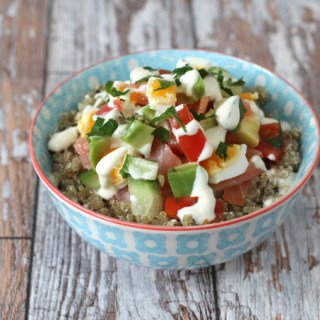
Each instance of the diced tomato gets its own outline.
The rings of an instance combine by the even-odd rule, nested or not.
[[[258,150],[262,152],[262,158],[268,158],[268,159],[273,160],[273,159],[271,159],[267,156],[274,155],[274,157],[274,161],[278,161],[281,160],[283,152],[283,149],[280,149],[271,145],[264,140],[260,139],[259,145],[255,148]]]
[[[199,123],[197,122],[199,128],[198,129],[195,134],[191,135],[186,134],[178,137],[178,143],[186,157],[192,162],[197,162],[202,152],[206,145],[207,139],[204,132],[201,127]],[[186,104],[184,104],[182,109],[177,112],[178,117],[185,126],[194,119]],[[178,121],[174,118],[170,118],[169,122],[170,122],[171,127],[175,129],[179,129],[180,125]]]
[[[120,99],[115,99],[113,102],[116,107],[117,107],[120,112],[122,112],[122,101],[121,103]]]
[[[182,123],[185,125],[192,121],[194,118],[192,114],[189,110],[186,104],[184,104],[182,109],[177,112],[177,114]],[[176,119],[172,118],[171,117],[170,122],[171,126],[176,129],[180,128],[180,124],[179,123]]]
[[[163,69],[159,69],[159,73],[160,75],[165,74],[171,74],[171,71],[169,70]]]
[[[140,106],[144,106],[148,104],[148,99],[145,93],[144,93],[140,91],[134,91],[130,93],[130,101],[135,104]]]
[[[172,132],[171,130],[170,132],[170,136],[168,141],[167,142],[167,143],[172,151],[177,155],[180,156],[184,155],[184,154],[181,148],[178,143],[176,138]]]
[[[217,199],[216,202],[215,208],[215,212],[217,215],[221,215],[224,211],[224,201],[221,199]]]
[[[199,129],[197,133],[196,134],[191,136],[187,135],[181,136],[179,139],[179,144],[184,153],[191,162],[197,162],[205,146],[207,140],[205,134]]]
[[[186,197],[176,198],[172,197],[174,198],[168,198],[165,203],[165,211],[170,218],[173,219],[179,219],[177,214],[180,209],[194,205],[198,201],[198,197]]]
[[[280,123],[278,122],[274,122],[276,123],[263,124],[261,125],[259,130],[259,134],[261,138],[266,139],[275,138],[279,136],[281,128],[280,127]]]
[[[96,115],[101,115],[106,113],[112,110],[113,110],[113,108],[108,106],[107,104],[103,106],[96,112]]]
[[[244,205],[244,201],[252,181],[248,180],[241,183],[240,185],[236,186],[232,186],[224,189],[223,194],[223,199],[227,202],[231,204],[240,206]]]

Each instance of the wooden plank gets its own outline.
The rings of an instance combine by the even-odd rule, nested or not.
[[[141,269],[108,257],[88,245],[66,226],[52,206],[42,186],[40,186],[36,237],[32,273],[32,280],[29,315],[30,319],[57,319],[64,318],[97,319],[211,319],[215,317],[214,289],[213,270],[209,268],[186,272],[165,272]],[[192,45],[193,40],[188,1],[159,1],[131,2],[125,1],[93,2],[92,6],[88,6],[86,1],[78,1],[77,9],[61,0],[56,0],[53,4],[53,12],[50,40],[47,91],[65,75],[104,57],[142,48],[149,48]],[[187,35],[178,30],[183,21]],[[88,31],[92,25],[92,21],[96,22],[95,31]]]
[[[208,319],[215,314],[213,281],[212,272],[209,268],[192,271],[184,271],[164,272],[132,266],[125,262],[115,260],[100,252],[86,243],[69,228],[57,213],[50,201],[43,186],[40,186],[40,205],[38,211],[38,227],[36,235],[35,252],[33,263],[32,286],[29,315],[31,319],[58,319],[62,318],[85,319]]]
[[[66,73],[71,73],[104,59],[122,54],[148,49],[176,47],[194,47],[192,24],[187,0],[172,1],[168,0],[154,1],[128,1],[124,0],[102,1],[85,1],[81,0],[75,6],[73,1],[55,1],[53,7],[53,16],[55,20],[51,27],[50,39],[50,49],[48,67],[49,72]],[[183,23],[184,32],[181,32],[181,23]],[[72,11],[72,19],[69,18]]]
[[[29,256],[31,240],[15,239],[11,239],[9,240],[0,240],[0,277],[1,281],[0,292],[0,311],[1,319],[11,320],[24,319],[25,315],[25,303],[27,291],[27,285],[28,271],[30,260]]]
[[[0,92],[1,103],[0,112],[0,213],[0,236],[27,236],[31,235],[36,180],[34,171],[29,161],[28,146],[28,133],[31,119],[37,106],[40,102],[44,70],[46,1],[7,1],[1,1],[0,8],[0,34],[1,40],[0,55],[2,63],[0,74],[1,83]]]
[[[320,252],[318,247],[320,230],[319,223],[319,171],[316,172],[303,192],[289,219],[276,233],[260,246],[249,253],[233,261],[220,266],[217,272],[219,303],[222,319],[320,319],[319,289],[320,285],[319,268]],[[197,46],[221,51],[251,60],[276,71],[302,90],[316,107],[319,115],[318,96],[315,88],[319,86],[319,65],[316,61],[319,54],[320,2],[298,1],[283,2],[279,0],[265,1],[246,1],[226,0],[224,1],[203,1],[200,7],[197,1],[193,1],[194,17],[203,17],[195,20]]]

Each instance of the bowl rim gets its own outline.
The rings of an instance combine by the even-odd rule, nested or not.
[[[32,163],[38,175],[47,188],[57,197],[63,201],[67,206],[71,206],[72,208],[99,220],[102,220],[109,223],[135,229],[141,229],[153,231],[164,231],[179,232],[216,229],[238,224],[244,221],[250,220],[268,213],[279,207],[299,192],[311,176],[318,162],[320,154],[320,139],[317,145],[316,155],[308,171],[298,184],[291,190],[279,199],[268,206],[247,215],[223,222],[217,222],[209,224],[192,226],[171,226],[151,225],[128,221],[103,215],[99,213],[85,208],[79,204],[73,201],[66,196],[57,188],[53,184],[45,174],[37,160],[33,144],[33,134],[36,121],[41,110],[51,96],[57,91],[66,83],[80,74],[103,63],[125,57],[146,53],[166,51],[190,51],[210,53],[227,57],[240,62],[250,64],[274,76],[284,82],[296,92],[301,97],[313,116],[318,134],[320,138],[320,125],[316,113],[309,102],[299,89],[295,87],[279,74],[246,59],[233,56],[213,50],[200,49],[178,48],[158,49],[143,50],[130,53],[113,56],[102,60],[96,63],[83,68],[78,71],[73,73],[58,84],[44,98],[37,109],[30,126],[29,133],[29,151]]]

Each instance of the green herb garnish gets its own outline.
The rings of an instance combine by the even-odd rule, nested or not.
[[[206,114],[200,113],[196,113],[195,111],[191,110],[190,111],[194,117],[196,121],[198,121],[199,123],[199,121],[211,118],[215,118],[215,114],[208,116],[204,115]]]
[[[240,125],[242,118],[243,120],[244,115],[247,110],[244,105],[241,98],[239,100],[239,109],[240,113],[239,122],[237,126],[231,131],[233,132],[237,131]]]
[[[204,78],[208,75],[209,75],[209,73],[206,69],[202,68],[203,69],[199,69],[198,71],[201,77]]]
[[[175,85],[176,84],[172,81],[164,80],[159,79],[160,87],[152,91],[155,91],[153,92],[166,89]]]
[[[114,82],[112,81],[108,81],[105,85],[105,89],[107,93],[115,97],[121,96],[126,94],[131,90],[129,89],[125,91],[120,91],[114,87],[113,88],[113,84]]]
[[[229,158],[227,151],[228,147],[232,146],[232,144],[229,144],[222,141],[221,140],[215,152],[217,156],[224,160],[225,162],[227,158]]]
[[[152,77],[162,79],[163,79],[163,77],[159,75],[148,75],[146,76],[135,82],[135,83],[139,83],[137,84],[146,82]]]
[[[143,66],[142,68],[151,72],[154,71],[158,71],[158,69],[155,69],[149,66]]]
[[[163,142],[164,143],[168,141],[170,136],[170,131],[166,129],[163,127],[159,127],[155,129],[151,134],[156,137],[160,139],[162,143]]]
[[[163,113],[160,116],[153,118],[150,124],[153,125],[155,125],[158,121],[165,120],[172,117],[176,119],[180,126],[183,128],[184,132],[187,132],[185,125],[183,123],[180,118],[179,118],[175,109],[173,106],[171,106]]]
[[[180,78],[187,72],[193,70],[193,68],[189,65],[184,66],[179,68],[177,68],[172,71],[172,74],[174,74],[174,78],[178,86],[182,85],[181,84]]]
[[[231,96],[233,96],[233,93],[231,89],[224,87],[224,80],[223,71],[220,69],[218,72],[217,76],[217,80],[221,89],[225,91],[225,92]]]
[[[88,135],[88,137],[99,136],[111,136],[118,127],[118,123],[113,119],[109,119],[105,124],[105,119],[100,117],[98,117],[93,126],[91,131]]]
[[[228,86],[243,86],[247,83],[243,80],[243,77],[241,77],[241,78],[235,81],[232,80],[232,78],[228,78],[227,83]]]

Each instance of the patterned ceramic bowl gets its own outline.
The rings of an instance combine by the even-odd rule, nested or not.
[[[163,269],[190,269],[212,265],[229,260],[242,254],[256,246],[269,236],[288,216],[295,199],[315,167],[319,156],[319,127],[316,115],[304,97],[285,81],[267,70],[246,61],[217,53],[192,50],[161,50],[134,54],[109,60],[79,72],[58,86],[41,104],[32,123],[30,135],[30,151],[33,164],[37,173],[46,187],[54,204],[67,223],[84,239],[99,249],[117,258],[127,260],[134,264]],[[105,216],[85,209],[64,196],[51,181],[51,156],[47,149],[48,136],[57,130],[57,124],[61,113],[75,109],[85,93],[108,80],[128,79],[130,70],[139,65],[147,65],[167,69],[173,69],[177,60],[189,56],[207,58],[215,64],[227,68],[236,78],[243,76],[249,87],[259,84],[268,89],[272,96],[265,108],[272,116],[286,121],[303,130],[301,144],[302,162],[294,186],[288,194],[270,206],[249,215],[227,222],[202,226],[182,227],[170,227],[152,226],[127,222]]]

